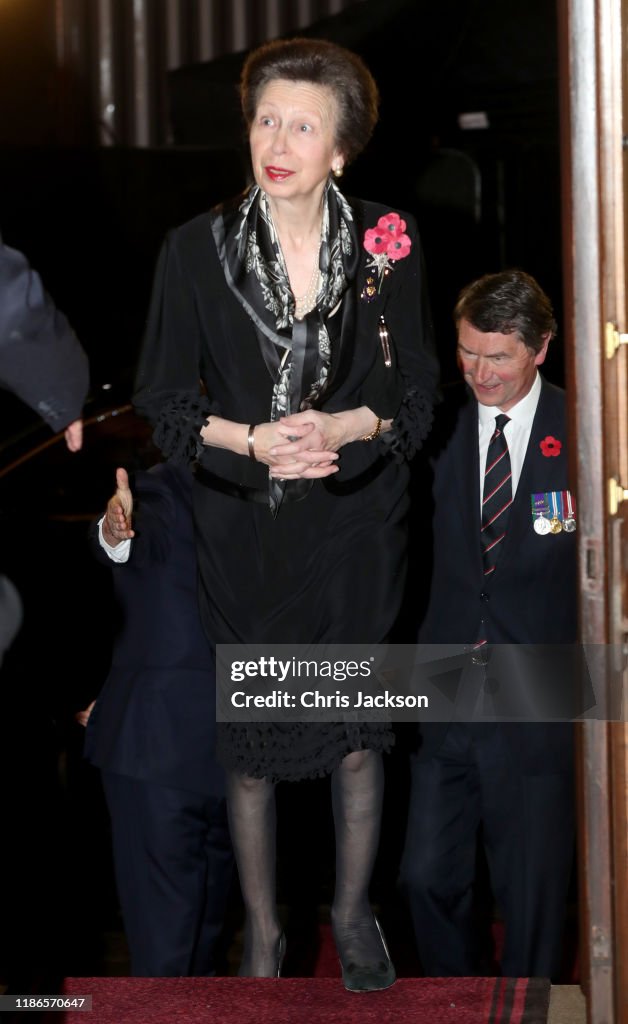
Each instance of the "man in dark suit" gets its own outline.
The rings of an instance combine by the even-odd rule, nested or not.
[[[33,699],[32,687],[20,686],[22,666],[19,652],[12,665],[4,661],[0,683],[0,777],[6,782],[0,797],[6,819],[12,824],[0,851],[0,878],[12,880],[3,887],[3,909],[0,930],[0,970],[19,991],[27,991],[34,978],[56,970],[65,936],[58,923],[63,903],[63,856],[60,824],[64,798],[59,784],[57,736],[49,713]],[[3,392],[9,392],[23,402],[56,433],[64,431],[67,448],[74,453],[82,447],[82,412],[89,386],[88,358],[66,318],[55,306],[38,275],[21,252],[4,244],[0,237],[0,437],[17,433],[15,403],[6,402]],[[16,544],[9,511],[2,509],[4,543],[0,547],[0,662],[18,636],[23,620],[30,623],[33,609],[28,593],[23,605],[23,576],[16,562],[7,576],[1,570],[14,562],[9,556],[9,546]],[[45,864],[39,852],[42,833],[51,837]],[[40,804],[40,814],[33,818],[33,804]],[[44,573],[51,578],[50,567],[43,566]]]
[[[465,713],[458,708],[450,723],[422,723],[418,751],[413,758],[407,834],[399,879],[408,896],[420,958],[426,975],[465,976],[482,972],[480,934],[474,925],[473,904],[478,836],[483,842],[493,893],[506,927],[501,969],[503,976],[559,976],[565,912],[574,849],[573,725],[548,721],[543,708],[557,709],[550,690],[565,694],[565,665],[571,665],[577,638],[577,584],[574,498],[569,490],[564,392],[545,381],[538,372],[556,328],[550,302],[534,279],[517,269],[481,277],[462,291],[453,314],[458,330],[458,361],[466,382],[444,401],[431,437],[433,481],[433,567],[428,604],[418,639],[427,644],[469,644],[471,652],[459,692],[468,699]],[[542,706],[537,721],[472,721],[476,717],[508,716],[508,708],[538,705]]]
[[[72,451],[80,450],[82,442],[82,425],[81,414],[88,388],[88,359],[65,316],[56,308],[43,286],[41,279],[22,253],[5,245],[0,238],[0,386],[12,392],[23,401],[56,432],[64,430],[67,447]]]
[[[113,565],[114,586],[122,611],[122,626],[115,640],[110,673],[87,721],[86,757],[99,767],[111,820],[116,880],[134,976],[183,976],[216,974],[215,952],[222,930],[233,865],[227,821],[222,770],[215,760],[215,676],[212,652],[200,623],[196,589],[197,579],[191,503],[191,474],[189,469],[163,463],[135,475],[136,514],[126,471],[117,470],[118,491],[108,504],[106,515],[92,530],[93,550],[100,560]]]

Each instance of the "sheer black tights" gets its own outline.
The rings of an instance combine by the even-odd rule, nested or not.
[[[368,889],[378,848],[384,783],[382,756],[371,749],[349,753],[333,772],[331,778],[332,803],[336,842],[336,884],[331,914],[334,937],[343,965],[372,963],[382,960],[382,945],[369,901]],[[227,772],[227,790],[230,828],[246,915],[243,956],[239,976],[270,977],[276,975],[279,938],[282,930],[276,907],[276,813],[274,784],[232,772]]]
[[[334,899],[331,912],[333,932],[339,956],[345,968],[351,963],[362,965],[378,963],[384,959],[384,951],[369,900],[369,886],[378,849],[384,786],[384,770],[381,754],[371,750],[350,753],[332,774],[331,785],[336,844],[336,875]]]
[[[243,954],[239,974],[246,977],[271,977],[277,974],[278,945],[281,929],[276,903],[276,813],[274,785],[263,779],[256,779],[233,772],[227,772],[227,796],[230,832],[239,874],[240,885],[246,916]]]

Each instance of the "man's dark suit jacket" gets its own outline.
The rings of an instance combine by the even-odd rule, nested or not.
[[[88,724],[84,755],[95,765],[110,772],[211,796],[223,796],[223,770],[215,763],[215,675],[211,649],[201,627],[196,590],[196,563],[191,506],[191,471],[164,463],[135,475],[134,537],[128,564],[115,565],[99,545],[96,526],[92,527],[91,542],[97,559],[112,568],[115,592],[122,609],[122,627],[114,642],[111,669]]]
[[[480,482],[477,403],[468,388],[448,405],[433,437],[440,448],[434,456],[434,501],[439,513],[434,521],[434,569],[428,609],[420,630],[420,641],[432,643],[471,643],[477,638],[480,622],[483,618],[489,643],[535,643],[558,644],[576,642],[577,630],[576,532],[541,536],[534,531],[531,510],[531,493],[568,490],[568,471],[564,391],[543,381],[529,442],[508,523],[507,534],[495,573],[484,582],[480,541]],[[563,444],[558,456],[544,456],[540,442],[551,435]]]
[[[20,398],[57,433],[80,416],[88,389],[88,359],[65,316],[54,305],[44,288],[39,276],[30,266],[22,253],[3,244],[0,238],[0,385]]]
[[[504,545],[495,573],[484,579],[480,541],[480,482],[477,401],[466,385],[455,386],[439,411],[429,446],[432,458],[434,506],[438,510],[433,520],[433,565],[427,610],[419,632],[419,642],[433,644],[473,644],[479,635],[481,620],[489,643],[500,645],[570,645],[577,641],[577,573],[576,532],[540,535],[534,531],[531,504],[532,493],[569,490],[564,391],[543,380],[525,459],[510,514]],[[523,743],[522,756],[533,763],[555,756],[560,761],[571,757],[570,742],[552,753],[544,741],[545,730],[528,730],[503,724],[512,731],[513,743]],[[426,726],[421,756],[430,756],[444,736],[445,725]],[[559,455],[544,455],[540,443],[549,435],[563,443]],[[520,669],[533,654],[532,648],[522,648],[518,662]],[[498,655],[510,653],[517,668],[517,648],[513,648],[496,648]],[[570,730],[560,730],[567,740]]]

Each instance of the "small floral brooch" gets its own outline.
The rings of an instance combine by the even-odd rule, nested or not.
[[[375,276],[369,275],[361,294],[366,301],[371,301],[380,290],[383,280],[394,268],[395,262],[408,256],[411,250],[412,245],[410,237],[406,233],[406,223],[397,213],[391,212],[379,218],[376,226],[366,230],[364,238],[364,248],[372,255],[367,264],[367,269],[374,271],[379,279],[378,283]]]
[[[544,439],[540,441],[540,446],[543,456],[548,457],[554,457],[560,454],[562,447],[562,442],[551,435],[547,435]]]

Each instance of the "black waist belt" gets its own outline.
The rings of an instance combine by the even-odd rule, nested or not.
[[[197,466],[195,470],[195,478],[203,485],[208,488],[241,500],[250,501],[268,505],[269,501],[268,491],[234,483],[216,475],[203,467]]]
[[[268,491],[229,481],[198,465],[195,470],[195,477],[203,486],[229,496],[244,500],[268,505],[269,501]],[[374,480],[383,470],[389,462],[385,457],[381,456],[360,474],[346,481],[337,481],[335,474],[320,481],[328,492],[340,497],[353,494],[361,490]],[[283,501],[303,500],[306,495],[292,495],[287,488]]]

